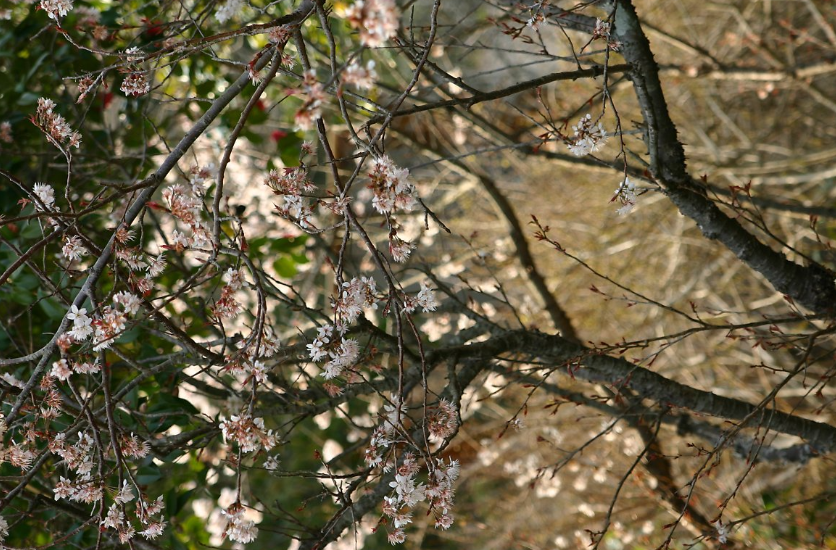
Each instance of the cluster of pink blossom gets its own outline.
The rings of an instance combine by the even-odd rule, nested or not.
[[[94,27],[100,22],[101,16],[100,11],[93,7],[84,6],[75,7],[76,25],[83,27]]]
[[[199,215],[203,205],[202,200],[193,193],[192,189],[188,189],[183,184],[175,184],[168,187],[163,191],[162,196],[171,213],[181,221],[191,226],[196,224],[199,220]]]
[[[204,172],[200,169],[193,169],[189,187],[179,184],[175,184],[168,187],[163,191],[162,196],[171,214],[189,227],[192,234],[188,235],[177,230],[172,231],[172,245],[162,246],[180,253],[187,248],[203,248],[208,247],[212,244],[211,229],[200,218],[200,213],[203,208],[203,201],[200,193],[203,189],[203,185],[208,176],[201,176]]]
[[[9,462],[12,466],[26,470],[30,468],[36,457],[36,443],[40,439],[39,435],[34,428],[34,424],[30,422],[25,424],[23,428],[24,440],[22,444],[13,441],[10,447],[3,446],[3,436],[8,428],[5,422],[5,416],[0,411],[0,465],[4,462]],[[17,380],[10,380],[5,375],[4,378],[7,382],[11,382],[13,386],[19,387],[19,384],[13,383]],[[56,393],[51,396],[53,400],[52,404],[55,404],[54,398],[57,398],[60,403],[61,396]]]
[[[92,374],[100,372],[101,367],[98,362],[83,361],[79,362],[73,361],[71,366],[69,359],[63,358],[53,363],[50,375],[54,378],[60,381],[65,381],[69,379],[73,373],[82,374]]]
[[[578,124],[572,127],[574,132],[574,138],[570,140],[567,146],[571,153],[576,156],[580,157],[588,155],[603,148],[609,138],[601,123],[592,121],[591,116],[588,114],[581,118]]]
[[[73,340],[80,342],[85,340],[93,334],[94,330],[92,326],[92,320],[87,314],[86,308],[79,308],[73,304],[67,314],[67,319],[73,322],[73,328],[69,333]]]
[[[427,417],[427,428],[431,438],[441,440],[447,439],[453,435],[458,425],[458,412],[455,406],[450,402],[445,399],[441,399],[433,412]]]
[[[371,437],[369,445],[366,449],[365,454],[365,461],[368,467],[375,467],[383,463],[383,453],[384,449],[388,448],[395,442],[398,429],[402,427],[404,418],[406,417],[406,406],[396,394],[391,400],[391,404],[385,404],[381,422],[375,429]]]
[[[130,271],[143,271],[147,266],[145,261],[143,252],[138,247],[116,246],[115,249],[115,257],[126,265]]]
[[[275,44],[286,44],[292,35],[292,28],[287,25],[280,25],[269,28],[268,32],[268,40]]]
[[[117,530],[120,542],[124,543],[131,539],[135,534],[135,530],[130,522],[126,522],[124,512],[120,509],[120,505],[125,504],[133,500],[135,497],[131,488],[125,479],[122,487],[114,497],[114,501],[108,510],[104,520],[99,523],[101,527]]]
[[[87,315],[87,310],[73,305],[66,315],[67,319],[73,322],[72,328],[61,336],[58,343],[62,353],[66,352],[73,343],[80,343],[93,336],[93,343],[95,351],[109,348],[115,338],[124,330],[129,317],[135,316],[139,310],[143,300],[128,291],[120,291],[113,295],[113,306],[104,306],[101,310],[100,315],[94,319]],[[67,380],[73,371],[82,374],[98,372],[98,365],[84,362],[74,362],[71,369],[67,360],[63,358],[53,364],[53,376],[61,380]]]
[[[8,462],[13,466],[21,469],[25,471],[29,469],[36,457],[35,450],[27,444],[21,445],[14,441],[11,446],[7,448],[0,449],[0,461],[4,461]]]
[[[450,459],[446,464],[443,459],[438,459],[431,471],[427,485],[423,484],[416,484],[416,477],[420,468],[413,454],[406,452],[396,471],[395,480],[389,483],[395,493],[384,498],[383,512],[392,522],[394,530],[389,532],[388,539],[391,544],[399,544],[404,542],[406,537],[404,526],[412,522],[412,510],[420,502],[427,500],[434,515],[436,528],[447,529],[453,524],[453,516],[450,511],[453,505],[454,493],[454,484],[459,475],[460,470],[458,461]]]
[[[90,75],[84,75],[78,82],[78,95],[76,103],[81,103],[84,99],[93,89],[94,84],[96,84],[96,80]]]
[[[147,456],[150,451],[150,444],[146,441],[140,441],[138,437],[132,433],[128,436],[122,435],[119,442],[120,450],[123,456],[124,457],[143,458]]]
[[[396,228],[393,223],[389,238],[389,250],[393,260],[399,263],[403,263],[407,261],[412,252],[415,248],[415,246],[412,242],[401,239],[398,235]]]
[[[193,165],[189,170],[189,183],[193,197],[198,198],[204,197],[206,190],[205,185],[214,177],[215,169],[215,165],[211,163],[203,167]]]
[[[110,528],[116,530],[121,543],[127,543],[137,534],[134,525],[124,515],[125,504],[134,500],[135,495],[125,479],[122,487],[117,493],[104,519],[100,522],[100,526],[104,529]],[[163,506],[162,495],[155,502],[147,503],[141,499],[137,504],[135,512],[145,529],[138,533],[148,540],[153,540],[160,536],[164,531],[166,524],[165,520],[152,518],[162,512]]]
[[[331,340],[334,328],[332,325],[325,325],[318,328],[318,333],[316,338],[311,343],[306,345],[311,361],[318,362],[327,356],[327,348],[331,342]]]
[[[244,518],[245,507],[238,501],[225,510],[222,510],[222,516],[228,522],[224,529],[223,536],[235,542],[246,544],[254,541],[257,537],[258,531],[253,521],[249,521]]]
[[[85,308],[79,308],[73,305],[67,315],[67,319],[73,321],[73,328],[66,333],[71,342],[82,342],[93,335],[93,342],[95,351],[109,348],[115,338],[124,331],[129,316],[133,316],[138,312],[142,302],[140,298],[126,291],[120,291],[113,296],[113,307],[104,305],[99,316],[94,321],[89,317]],[[94,372],[89,369],[85,372]],[[83,369],[76,372],[84,372]],[[58,371],[64,370],[59,367]]]
[[[333,337],[334,326],[326,325],[319,328],[317,337],[307,347],[312,361],[318,362],[327,357],[330,359],[325,365],[321,374],[326,380],[332,380],[340,375],[347,369],[353,366],[359,358],[360,354],[359,343],[353,339],[347,339],[342,336],[338,339]],[[339,332],[340,336],[345,332]],[[342,326],[347,328],[347,324]]]
[[[84,10],[82,17],[77,24],[80,26],[89,26],[91,37],[96,41],[103,41],[107,40],[113,36],[112,31],[105,25],[100,24],[100,13],[94,8],[79,8],[79,11]]]
[[[607,21],[601,20],[599,17],[596,21],[592,36],[592,40],[599,39],[605,39],[609,38],[611,29],[611,24]]]
[[[52,100],[45,98],[39,98],[36,113],[36,118],[35,122],[41,130],[48,134],[58,145],[66,143],[70,146],[78,148],[81,142],[81,136],[78,132],[74,132],[66,121],[61,115],[54,112],[55,104]]]
[[[347,8],[345,15],[351,26],[359,31],[361,41],[363,45],[373,48],[382,46],[391,38],[397,35],[399,14],[394,0],[357,0]]]
[[[246,282],[242,269],[229,268],[223,277],[223,281],[226,283],[222,289],[220,298],[215,303],[212,308],[212,313],[215,318],[219,320],[230,319],[237,317],[243,311],[243,307],[235,297],[235,293],[243,287]]]
[[[251,362],[259,359],[272,357],[279,351],[280,345],[279,340],[274,336],[271,327],[265,327],[260,336],[253,335],[245,341],[239,344],[241,352],[246,360]],[[242,281],[242,285],[246,282]]]
[[[98,351],[110,348],[115,338],[125,330],[127,319],[127,315],[116,307],[106,306],[101,310],[101,316],[93,322],[95,328],[94,339],[94,351]]]
[[[222,419],[220,425],[225,440],[237,443],[242,452],[250,452],[257,451],[262,448],[266,451],[271,450],[277,443],[277,437],[272,430],[265,430],[264,423],[262,418],[254,418],[248,413],[245,412],[239,415],[232,415],[229,420]]]
[[[32,192],[39,200],[34,201],[36,210],[41,211],[47,210],[48,211],[52,211],[55,204],[55,193],[54,189],[51,185],[43,183],[35,183]]]
[[[329,353],[330,360],[325,365],[321,374],[326,380],[331,380],[341,375],[343,371],[352,366],[358,361],[360,354],[359,343],[353,339],[342,338],[339,344],[331,349]]]
[[[453,524],[453,517],[450,511],[453,506],[454,492],[454,485],[459,476],[460,468],[458,461],[451,459],[446,464],[443,459],[438,459],[429,477],[428,485],[425,492],[436,519],[435,528],[447,529]]]
[[[54,20],[57,21],[67,15],[69,11],[73,9],[73,5],[72,0],[40,0],[39,8],[47,12],[47,15]]]
[[[264,383],[267,379],[268,368],[263,361],[257,360],[252,361],[244,358],[230,359],[221,371],[234,375],[241,375],[244,377],[243,382],[245,384],[254,379],[257,383]]]
[[[308,177],[307,169],[303,166],[286,168],[280,171],[272,169],[264,183],[276,194],[282,197],[282,204],[276,204],[275,207],[278,214],[296,224],[303,229],[310,229],[314,228],[312,208],[308,199],[302,193],[311,193],[316,189]]]
[[[44,376],[41,380],[39,385],[41,390],[46,393],[41,403],[40,413],[42,418],[47,421],[57,418],[59,415],[59,410],[63,403],[62,395],[58,390],[55,378],[51,376]],[[34,438],[28,438],[30,442],[35,442]]]
[[[308,172],[305,166],[290,167],[280,170],[272,169],[269,173],[265,183],[275,194],[284,195],[300,195],[303,193],[311,193],[316,189],[313,183],[308,177]]]
[[[242,383],[246,384],[253,380],[260,384],[267,381],[268,366],[261,360],[274,356],[279,351],[279,343],[270,330],[263,330],[259,338],[254,334],[239,344],[240,353],[227,357],[227,362],[221,371],[234,375],[241,375],[245,378]]]
[[[412,452],[404,452],[399,465],[395,466],[392,452],[388,452],[388,458],[384,456],[385,449],[392,449],[399,440],[398,432],[404,429],[407,408],[395,397],[391,404],[385,405],[381,423],[375,428],[365,452],[366,466],[373,468],[382,464],[385,472],[396,467],[395,480],[389,483],[394,493],[384,498],[383,512],[391,521],[394,528],[388,535],[389,543],[396,544],[404,542],[406,537],[404,527],[412,521],[412,511],[419,502],[427,500],[434,515],[436,528],[447,529],[453,524],[452,510],[454,495],[454,484],[459,475],[459,463],[451,459],[446,463],[441,459],[428,459],[427,467],[429,471],[428,484],[417,484],[415,479],[421,468]],[[457,411],[454,405],[443,398],[425,421],[432,438],[444,439],[452,436],[458,424]]]
[[[70,261],[77,261],[88,254],[87,249],[82,244],[80,237],[73,235],[64,237],[64,243],[62,247],[62,253],[64,257]]]
[[[344,84],[352,85],[360,89],[364,89],[368,90],[374,87],[377,76],[375,69],[375,61],[369,60],[365,67],[354,61],[348,65],[342,74],[342,80]]]
[[[354,278],[351,281],[342,283],[342,291],[338,299],[334,301],[333,306],[338,319],[338,325],[343,324],[347,325],[353,323],[363,311],[364,308],[370,307],[376,310],[377,292],[376,282],[370,277]]]
[[[329,360],[323,368],[322,376],[329,381],[339,376],[358,361],[360,354],[359,343],[355,340],[342,337],[350,326],[362,313],[364,308],[376,308],[377,290],[375,281],[367,277],[360,277],[343,283],[339,297],[332,302],[336,319],[335,325],[326,325],[319,328],[317,337],[307,346],[311,361],[319,362],[328,356]],[[340,335],[339,339],[334,337],[334,330]]]
[[[315,72],[312,69],[303,74],[302,90],[307,96],[306,100],[295,115],[295,122],[298,129],[306,131],[312,129],[316,120],[322,118],[321,108],[326,99],[325,89],[321,83],[317,80]]]
[[[104,498],[104,489],[100,482],[80,478],[75,482],[61,476],[59,481],[53,489],[55,501],[65,498],[75,501],[89,504],[100,501]]]
[[[425,312],[435,311],[438,306],[434,290],[429,287],[426,281],[422,281],[420,291],[414,296],[404,295],[404,310],[408,313],[413,313],[419,306]]]
[[[392,214],[398,209],[411,211],[417,203],[415,186],[408,180],[410,170],[397,167],[388,156],[384,155],[373,159],[372,164],[372,170],[369,174],[371,181],[369,187],[374,191],[373,205],[376,210],[383,214]]]
[[[147,94],[150,90],[150,85],[146,73],[137,71],[128,74],[124,79],[120,87],[120,90],[127,95],[136,97]]]
[[[395,529],[389,532],[388,539],[391,544],[404,543],[406,536],[403,527],[412,522],[412,508],[426,499],[426,488],[424,484],[416,484],[416,477],[420,469],[413,453],[405,453],[402,461],[396,472],[395,480],[388,484],[394,489],[394,495],[384,497],[383,514],[390,518]]]
[[[72,445],[68,444],[66,440],[66,433],[57,433],[49,442],[49,451],[62,458],[67,468],[75,471],[77,478],[75,483],[63,477],[54,489],[55,499],[68,498],[72,500],[84,502],[93,502],[101,499],[103,495],[102,485],[93,482],[92,472],[95,466],[93,452],[95,443],[93,437],[84,432],[78,432],[78,441]]]

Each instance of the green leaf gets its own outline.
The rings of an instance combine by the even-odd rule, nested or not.
[[[34,222],[30,222],[24,226],[20,233],[20,237],[26,239],[42,238],[43,234],[43,230],[39,224]]]
[[[63,319],[63,317],[66,312],[67,311],[60,307],[51,299],[44,299],[39,301],[39,307],[50,319],[57,320]]]
[[[290,252],[297,248],[303,247],[307,239],[307,235],[303,235],[293,238],[289,238],[273,239],[270,244],[270,250],[275,253],[282,252]]]
[[[164,392],[160,392],[152,397],[147,408],[147,413],[155,413],[166,412],[184,414],[195,414],[199,412],[189,401],[176,397]]]
[[[298,134],[294,133],[288,135],[277,142],[278,147],[280,151],[280,157],[283,163],[287,166],[295,166],[299,164],[301,143],[305,140]]]
[[[291,278],[296,275],[297,271],[296,264],[291,256],[282,256],[273,262],[273,267],[279,275],[285,278]]]
[[[186,454],[184,450],[176,449],[165,456],[162,460],[167,463],[171,463],[173,462],[185,454]]]
[[[162,473],[154,463],[149,464],[139,468],[136,475],[137,483],[141,485],[147,485],[155,482],[162,478]]]

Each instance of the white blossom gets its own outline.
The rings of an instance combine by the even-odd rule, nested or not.
[[[215,17],[220,24],[225,23],[237,14],[244,6],[244,0],[228,0],[215,12]]]
[[[270,451],[277,443],[277,436],[273,434],[273,430],[265,430],[264,423],[262,418],[252,418],[247,412],[240,415],[232,415],[229,420],[222,419],[220,425],[225,440],[229,440],[238,444],[243,452],[257,451],[262,448],[266,451]]]
[[[728,527],[723,523],[721,519],[719,519],[713,523],[716,529],[717,533],[717,538],[720,543],[724,544],[728,542]]]
[[[52,210],[52,208],[55,203],[55,194],[54,189],[50,185],[42,183],[36,183],[33,187],[33,192],[40,200],[46,208],[48,210]],[[37,210],[42,211],[45,209],[36,201],[35,204]]]
[[[145,530],[139,532],[139,534],[147,540],[152,540],[162,535],[166,524],[166,522],[162,521],[152,522]]]
[[[46,11],[49,17],[57,21],[67,15],[69,11],[73,9],[72,0],[41,0],[39,6],[42,9]]]
[[[126,314],[130,315],[135,315],[138,311],[142,303],[140,299],[133,294],[126,291],[120,291],[114,295],[113,300],[114,304],[122,305]]]
[[[369,175],[374,192],[373,205],[376,210],[382,214],[391,213],[398,209],[411,211],[417,203],[417,195],[414,185],[408,180],[409,174],[408,169],[400,168],[394,164],[388,156],[384,155],[372,160],[372,171]]]
[[[67,142],[69,146],[78,148],[81,141],[81,136],[78,132],[74,132],[66,121],[61,115],[54,112],[55,104],[52,100],[43,97],[38,99],[37,113],[37,124],[41,130],[48,134],[54,140],[60,144]]]
[[[619,187],[615,190],[615,194],[612,200],[617,200],[621,202],[622,206],[616,211],[620,215],[625,215],[632,211],[635,206],[637,201],[636,186],[629,178],[625,177],[625,179],[620,183]]]
[[[233,290],[238,290],[247,283],[244,274],[244,270],[242,269],[229,268],[224,274],[222,278],[225,283]]]
[[[237,502],[225,510],[222,510],[222,516],[227,520],[227,524],[224,530],[224,535],[232,541],[246,544],[254,541],[257,537],[258,531],[253,521],[244,520],[244,506]]]
[[[71,261],[75,261],[79,260],[84,256],[88,254],[88,251],[83,247],[81,239],[77,236],[73,235],[74,236],[67,237],[62,248],[62,253],[65,258]]]
[[[591,115],[588,114],[580,119],[579,124],[573,127],[574,133],[574,137],[567,145],[571,153],[578,157],[586,156],[593,152],[600,150],[606,143],[609,137],[600,122],[596,124],[591,120]]]
[[[365,46],[373,48],[382,46],[391,38],[395,36],[399,27],[398,19],[399,14],[394,0],[356,0],[353,5],[347,8],[345,15],[351,26],[359,31],[361,41]]]
[[[155,258],[150,259],[146,269],[150,277],[156,277],[160,275],[164,271],[166,264],[163,252]]]
[[[369,60],[364,68],[355,61],[348,65],[342,75],[342,79],[345,84],[349,84],[361,89],[371,89],[374,85],[378,75],[375,70],[375,61]]]
[[[79,342],[85,340],[91,336],[94,332],[92,325],[92,319],[86,315],[87,311],[86,308],[79,308],[73,304],[70,310],[67,314],[67,319],[73,321],[73,329],[67,333],[76,341]]]
[[[150,86],[146,74],[142,72],[133,72],[124,78],[120,90],[127,95],[136,97],[147,94],[150,90]]]
[[[125,520],[123,512],[119,510],[118,504],[114,503],[110,507],[104,520],[100,522],[100,525],[106,528],[119,529],[123,525]]]
[[[69,379],[73,372],[70,368],[66,359],[61,359],[55,362],[54,362],[52,366],[51,375],[59,380],[64,381]]]
[[[135,498],[132,487],[128,483],[125,479],[122,487],[114,498],[114,502],[121,504],[124,504],[131,501]]]

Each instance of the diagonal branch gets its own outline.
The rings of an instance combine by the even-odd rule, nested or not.
[[[729,217],[706,197],[704,189],[694,186],[687,172],[683,147],[677,136],[677,130],[670,116],[658,74],[659,70],[632,3],[628,0],[619,0],[615,7],[614,37],[621,43],[620,51],[631,67],[630,74],[647,129],[645,139],[650,154],[650,172],[664,186],[666,194],[682,213],[695,221],[705,237],[722,243],[742,261],[766,278],[776,290],[788,296],[794,301],[819,314],[833,315],[836,304],[836,290],[833,273],[818,264],[803,266],[789,260],[784,255],[761,242],[736,220]]]
[[[575,344],[560,336],[521,330],[507,332],[482,342],[440,349],[428,354],[427,363],[433,364],[451,357],[490,360],[510,353],[522,361],[538,360],[577,378],[597,383],[603,383],[633,390],[640,398],[652,400],[662,405],[734,421],[747,422],[761,421],[773,431],[795,436],[807,441],[814,453],[823,454],[836,450],[836,427],[799,416],[773,410],[768,410],[737,399],[725,397],[685,385],[621,358],[605,355],[598,351]]]

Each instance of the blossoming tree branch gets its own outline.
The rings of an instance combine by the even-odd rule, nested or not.
[[[549,517],[576,510],[547,528],[517,517],[532,547],[624,547],[639,536],[646,548],[699,543],[710,549],[762,536],[764,517],[802,508],[817,541],[832,541],[832,487],[782,486],[759,472],[777,465],[815,474],[836,448],[831,392],[836,286],[830,260],[833,211],[802,197],[777,201],[733,173],[749,154],[725,155],[709,130],[678,120],[684,95],[671,102],[667,77],[743,82],[792,82],[828,106],[815,80],[833,73],[834,15],[807,1],[805,14],[786,14],[795,59],[814,59],[790,68],[768,46],[771,26],[760,44],[728,41],[726,52],[748,46],[767,67],[730,61],[644,19],[651,3],[626,0],[529,3],[427,0],[110,2],[105,0],[15,0],[0,9],[0,546],[12,548],[201,548],[209,546],[305,549],[408,546],[483,547],[506,529],[484,504],[508,489],[564,503],[541,507]],[[650,213],[676,221],[679,232],[661,264],[640,249],[658,232]],[[571,231],[589,232],[585,213],[600,208],[590,247],[606,242],[612,227],[628,228],[624,242],[580,250]],[[724,109],[719,91],[707,104],[736,139],[756,145]],[[706,65],[655,59],[658,43],[672,44]],[[630,266],[601,268],[602,257],[638,249]],[[696,246],[707,260],[680,261],[683,246]],[[704,140],[719,169],[683,138]],[[701,172],[707,165],[735,180],[726,185]],[[584,468],[601,487],[587,498]],[[782,543],[806,545],[803,533]]]

